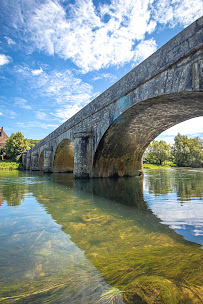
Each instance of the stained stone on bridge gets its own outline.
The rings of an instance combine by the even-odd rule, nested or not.
[[[39,156],[37,152],[36,152],[32,154],[31,161],[31,167],[33,171],[38,171],[39,169],[39,164],[38,160]]]
[[[23,152],[22,157],[22,163],[24,167],[26,167],[27,153],[28,152]]]
[[[44,151],[44,170],[42,171],[47,172],[52,172],[52,166],[53,168],[52,164],[53,150],[52,148],[45,148]]]
[[[27,170],[31,170],[32,169],[31,166],[31,155],[30,151],[27,152],[26,161],[26,168]]]
[[[91,177],[92,155],[92,133],[90,132],[78,132],[74,134],[74,177],[77,178],[87,178]]]

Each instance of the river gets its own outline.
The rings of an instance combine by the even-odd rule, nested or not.
[[[72,174],[43,174],[38,172],[0,171],[0,303],[45,303],[96,304],[119,303],[134,304],[145,303],[176,304],[203,303],[202,241],[203,231],[203,169],[197,169],[171,168],[173,169],[155,170],[145,169],[144,177],[109,179],[74,180]]]

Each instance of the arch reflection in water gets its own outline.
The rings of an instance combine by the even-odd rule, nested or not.
[[[115,180],[102,179],[86,181],[73,181],[72,175],[58,174],[48,175],[43,178],[35,174],[28,187],[42,207],[45,217],[49,217],[49,223],[53,223],[51,218],[53,218],[57,227],[64,239],[58,238],[63,245],[69,238],[85,256],[85,260],[78,261],[77,268],[74,263],[70,268],[71,262],[66,245],[60,247],[53,234],[47,242],[51,241],[51,248],[55,248],[55,259],[59,272],[52,268],[54,263],[50,265],[51,255],[46,253],[47,249],[45,233],[35,242],[36,246],[40,238],[44,239],[45,252],[41,253],[40,263],[43,270],[40,279],[40,284],[35,278],[30,279],[37,292],[47,288],[47,281],[58,289],[47,292],[41,293],[41,297],[50,303],[82,303],[97,303],[134,303],[201,303],[201,283],[202,273],[200,268],[202,253],[199,245],[187,241],[167,226],[160,223],[162,221],[152,213],[143,197],[142,184],[142,178],[119,179]],[[97,268],[108,285],[104,286],[100,277],[99,281],[103,287],[98,293],[95,287],[87,296],[82,296],[87,279],[90,283],[95,278],[93,273],[87,265]],[[77,288],[70,289],[71,284],[67,277],[72,279]],[[82,275],[78,269],[87,269],[86,277]],[[65,298],[58,298],[61,293]],[[73,300],[69,300],[70,293]],[[38,250],[34,256],[38,255]],[[63,265],[59,267],[61,261]]]
[[[156,170],[147,170],[145,176],[145,183],[144,187],[145,191],[145,197],[151,210],[162,220],[162,223],[167,224],[177,232],[183,235],[185,239],[196,242],[203,245],[203,189],[203,169],[188,169],[178,168],[180,169]]]

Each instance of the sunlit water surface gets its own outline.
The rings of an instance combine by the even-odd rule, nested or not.
[[[107,303],[172,303],[203,303],[202,269],[203,201],[203,169],[175,169],[153,170],[146,169],[144,178],[76,180],[69,174],[55,174],[27,173],[16,171],[0,171],[0,303],[82,303],[86,304]]]

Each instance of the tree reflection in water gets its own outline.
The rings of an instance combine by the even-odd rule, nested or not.
[[[202,169],[176,169],[172,169],[152,170],[146,170],[146,172],[154,172],[151,174],[147,174],[147,178],[145,178],[145,185],[149,192],[155,194],[166,194],[173,191],[177,193],[177,197],[179,201],[186,200],[190,200],[194,197],[198,197],[201,200],[203,197],[202,184],[203,186],[203,173]]]

